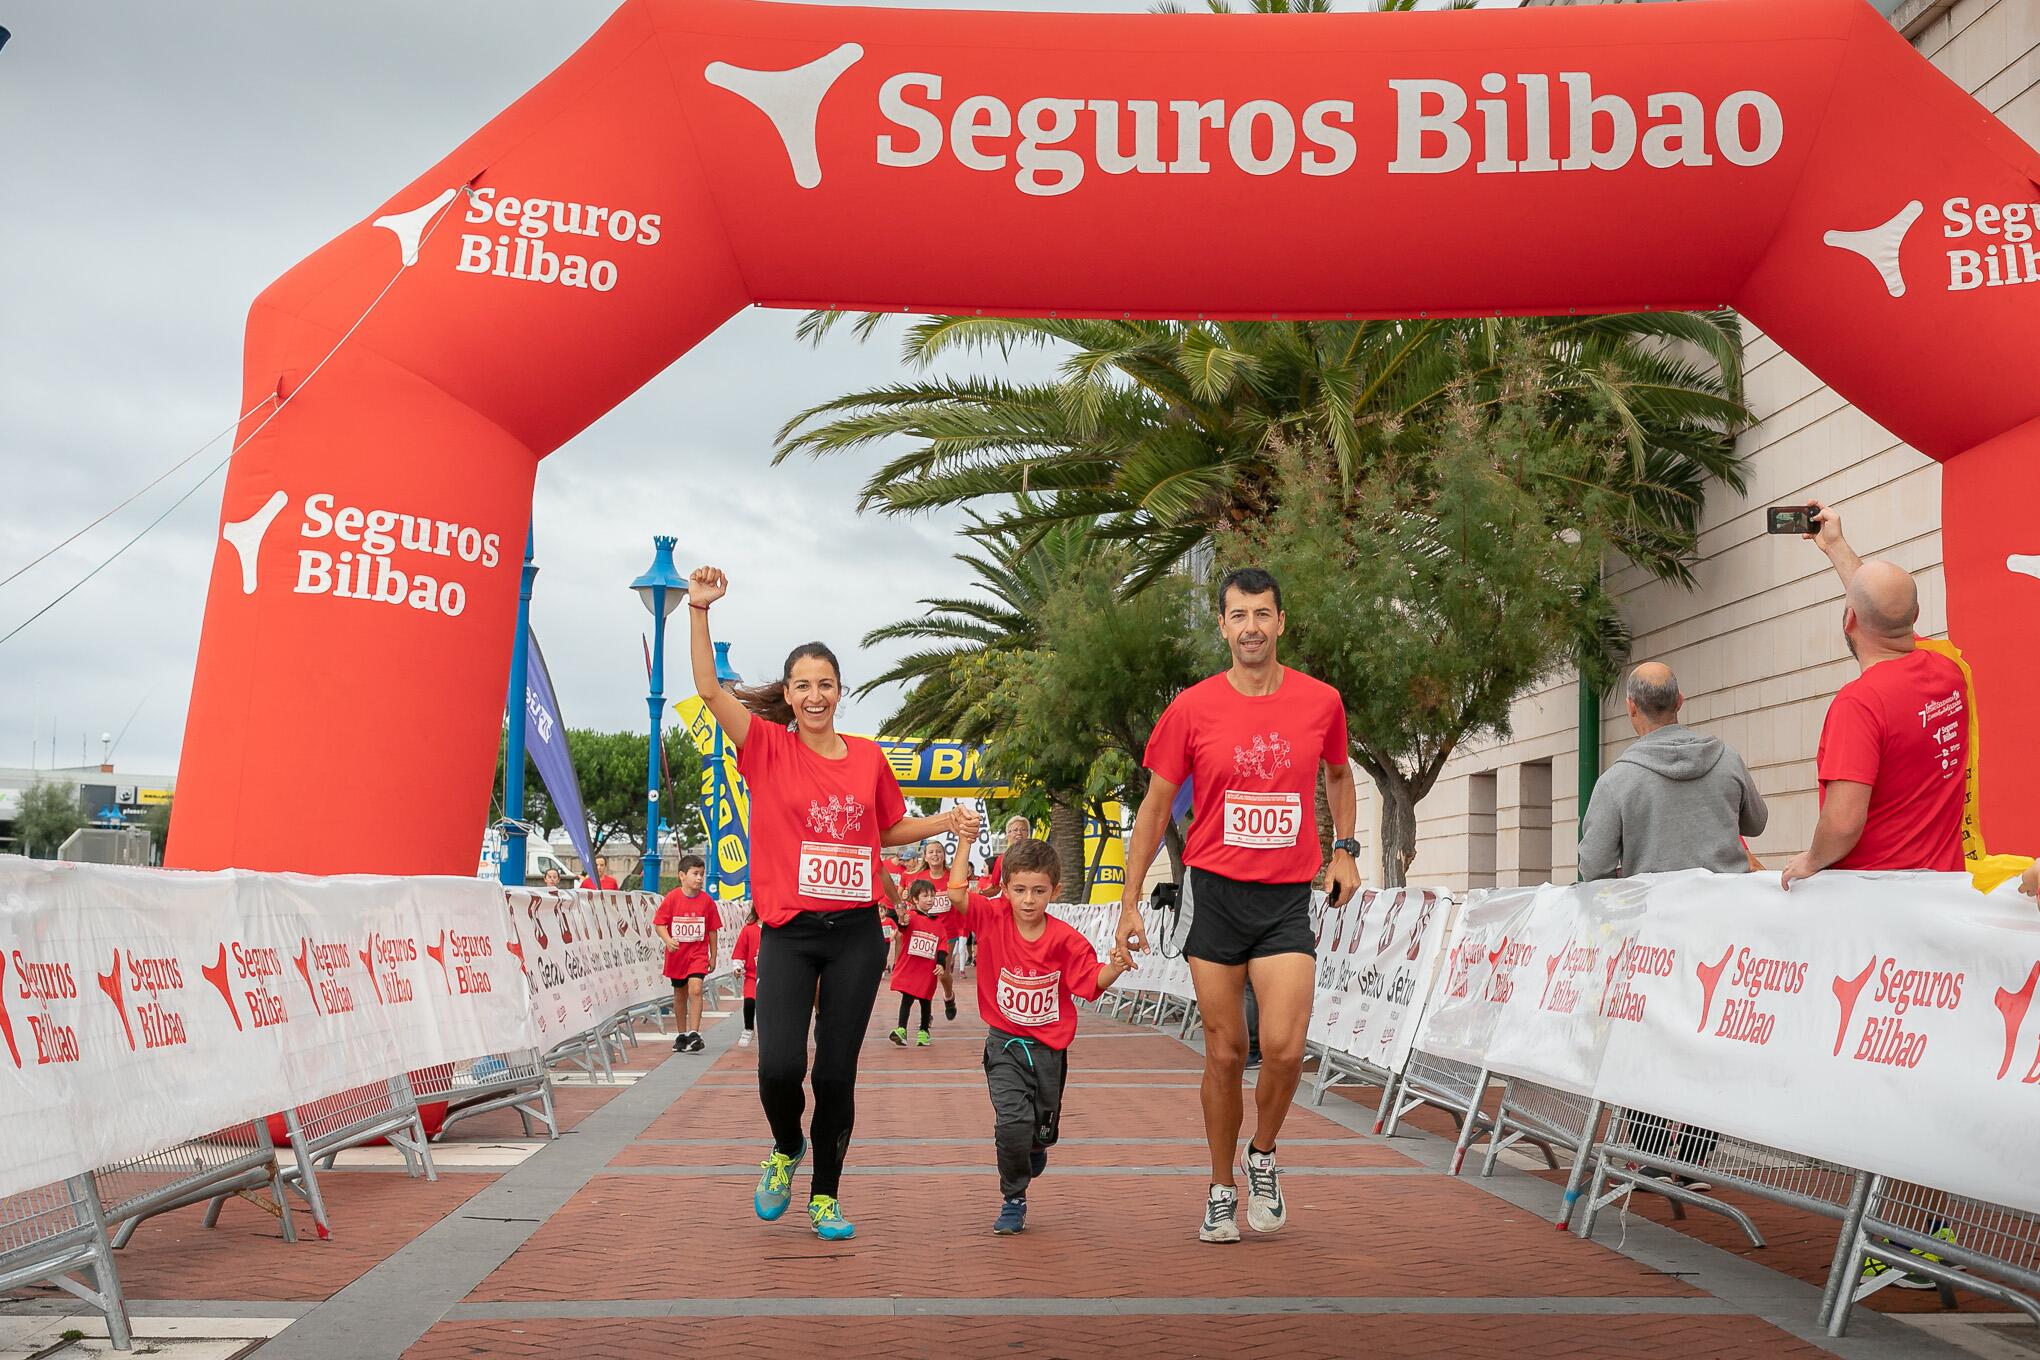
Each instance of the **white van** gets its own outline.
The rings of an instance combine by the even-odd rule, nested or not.
[[[580,879],[564,863],[545,840],[532,835],[526,839],[526,885],[542,885],[548,869],[557,870],[561,887],[574,887]],[[493,828],[486,834],[476,877],[493,880],[500,878],[500,867],[504,852],[502,835]]]

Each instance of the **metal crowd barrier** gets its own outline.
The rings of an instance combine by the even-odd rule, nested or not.
[[[105,1314],[112,1346],[123,1351],[132,1348],[132,1334],[107,1231],[107,1220],[90,1174],[0,1199],[0,1292],[39,1282],[53,1283]],[[89,1272],[91,1285],[82,1278]]]
[[[516,1112],[525,1137],[531,1136],[536,1122],[551,1140],[559,1135],[551,1088],[551,1076],[535,1049],[486,1055],[462,1064],[444,1064],[410,1073],[409,1081],[415,1099],[422,1102],[446,1101],[448,1108],[440,1129],[432,1138],[441,1141],[457,1122],[498,1109],[509,1108]]]
[[[1500,1099],[1491,1127],[1481,1176],[1491,1176],[1501,1150],[1525,1141],[1541,1150],[1549,1167],[1557,1169],[1556,1147],[1569,1149],[1571,1161],[1558,1227],[1567,1227],[1589,1165],[1604,1110],[1601,1101],[1513,1077],[1504,1077]]]
[[[1722,1215],[1734,1221],[1756,1248],[1767,1244],[1753,1222],[1740,1208],[1681,1182],[1702,1182],[1841,1221],[1867,1183],[1867,1174],[1792,1151],[1727,1136],[1645,1112],[1613,1107],[1577,1234],[1590,1238],[1599,1211],[1638,1188],[1670,1200],[1678,1217],[1687,1206]]]
[[[1953,1306],[1952,1289],[1973,1291],[2040,1319],[2040,1215],[1873,1175],[1849,1210],[1824,1303],[1828,1335],[1843,1336],[1853,1304],[1911,1273],[1934,1283],[1947,1306]]]
[[[297,1164],[283,1173],[283,1183],[296,1189],[307,1199],[319,1237],[329,1236],[330,1221],[317,1179],[317,1170],[332,1170],[339,1152],[381,1137],[402,1154],[408,1175],[436,1181],[437,1176],[413,1091],[405,1074],[354,1088],[285,1111],[285,1120]]]
[[[1489,1069],[1415,1050],[1399,1079],[1385,1092],[1378,1126],[1385,1136],[1393,1137],[1402,1119],[1423,1105],[1430,1105],[1452,1115],[1460,1124],[1450,1173],[1457,1176],[1472,1141],[1492,1125],[1480,1107],[1492,1077]]]
[[[92,1174],[105,1221],[115,1230],[110,1244],[115,1248],[125,1247],[144,1218],[194,1204],[207,1202],[204,1227],[215,1228],[224,1200],[237,1194],[280,1218],[283,1240],[293,1243],[297,1237],[284,1190],[284,1176],[266,1120],[240,1124],[200,1139],[184,1142],[166,1150],[103,1168]],[[266,1186],[271,1191],[269,1200],[259,1199],[251,1192]]]

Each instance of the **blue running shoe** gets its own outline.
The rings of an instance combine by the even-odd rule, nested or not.
[[[799,1152],[791,1156],[781,1153],[775,1148],[761,1164],[762,1174],[754,1195],[754,1209],[759,1219],[769,1222],[778,1220],[790,1206],[792,1177],[804,1158],[807,1147],[804,1141]]]
[[[1048,1151],[1042,1147],[1031,1150],[1029,1160],[1030,1174],[1031,1178],[1038,1178],[1044,1173],[1048,1160]]]
[[[811,1226],[817,1235],[825,1241],[839,1241],[854,1238],[855,1226],[843,1216],[838,1201],[833,1197],[817,1195],[811,1198],[808,1209]]]
[[[993,1226],[993,1233],[1000,1235],[1014,1235],[1024,1230],[1027,1202],[1024,1196],[1004,1199],[1001,1210]]]

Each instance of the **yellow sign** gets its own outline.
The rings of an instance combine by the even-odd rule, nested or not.
[[[1114,904],[1120,900],[1126,877],[1125,845],[1121,832],[1123,812],[1120,803],[1112,802],[1104,805],[1105,820],[1086,816],[1084,827],[1084,859],[1091,883],[1089,898],[1090,904]]]
[[[172,802],[173,791],[168,789],[138,788],[136,792],[136,803],[141,806],[155,806]]]

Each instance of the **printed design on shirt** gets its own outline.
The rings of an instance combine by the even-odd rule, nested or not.
[[[1291,744],[1278,732],[1271,731],[1264,736],[1256,732],[1248,746],[1235,746],[1234,754],[1236,775],[1243,778],[1271,779],[1290,769],[1293,765]]]
[[[853,795],[843,796],[831,794],[825,804],[811,799],[807,819],[808,830],[839,840],[856,833],[861,826],[865,809]]]
[[[1962,725],[1965,715],[1963,698],[1959,688],[1944,698],[1931,701],[1918,710],[1922,729],[1928,731],[1936,745],[1936,755],[1942,779],[1950,778],[1964,767],[1964,757],[1960,742]]]

